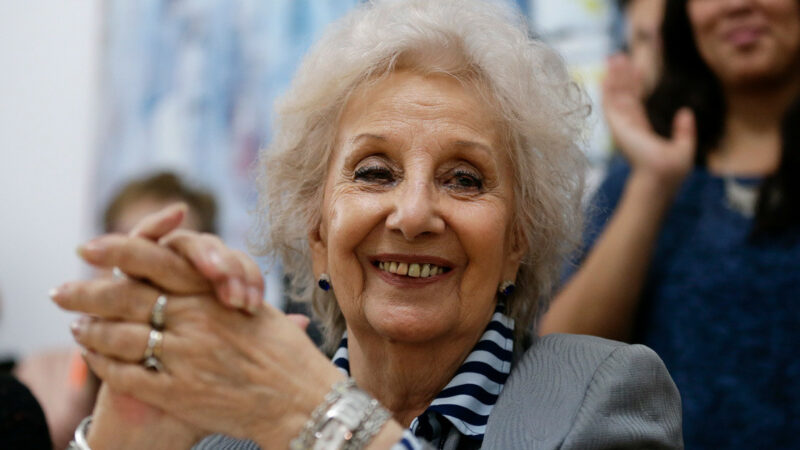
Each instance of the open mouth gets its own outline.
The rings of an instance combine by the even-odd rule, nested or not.
[[[372,264],[381,270],[392,274],[416,278],[429,278],[441,274],[449,272],[450,268],[427,263],[412,263],[389,261],[377,261]]]

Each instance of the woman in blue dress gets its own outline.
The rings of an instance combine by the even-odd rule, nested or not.
[[[643,343],[653,348],[664,360],[682,394],[686,448],[799,448],[800,440],[800,367],[795,348],[800,336],[800,150],[800,4],[797,0],[669,0],[663,24],[664,71],[657,87],[644,106],[639,100],[639,81],[626,56],[613,56],[604,90],[604,108],[616,142],[625,158],[614,161],[593,205],[594,218],[589,228],[585,258],[544,317],[541,333],[562,332],[591,334]]]

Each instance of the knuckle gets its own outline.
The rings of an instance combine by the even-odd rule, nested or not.
[[[146,317],[146,311],[148,308],[147,294],[150,294],[149,289],[145,289],[140,283],[132,280],[123,280],[125,284],[118,289],[112,292],[113,297],[107,300],[119,303],[116,308],[119,318],[134,319],[142,319]]]
[[[178,229],[171,233],[175,240],[181,243],[185,243],[186,241],[190,241],[197,233],[191,230],[183,229]]]
[[[105,348],[108,344],[108,333],[106,325],[102,322],[96,319],[92,319],[87,322],[85,333],[85,342],[91,347],[96,349],[99,348]]]
[[[122,353],[122,350],[130,348],[131,343],[129,338],[123,334],[119,332],[115,332],[111,327],[105,327],[104,332],[104,338],[107,346],[113,351]]]

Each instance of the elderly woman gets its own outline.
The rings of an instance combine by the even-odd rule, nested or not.
[[[76,430],[76,448],[187,448],[201,440],[199,448],[298,448],[331,449],[392,448],[540,448],[681,447],[679,393],[657,356],[649,349],[594,338],[563,335],[534,339],[533,323],[545,305],[565,254],[579,231],[582,158],[576,142],[588,107],[557,56],[529,37],[521,20],[498,6],[474,1],[395,1],[361,6],[327,33],[305,61],[279,110],[276,139],[264,154],[259,225],[260,250],[280,257],[290,278],[292,297],[312,300],[334,354],[332,364],[288,317],[260,302],[262,283],[256,264],[207,236],[170,231],[181,218],[180,206],[149,218],[128,236],[102,236],[80,248],[81,256],[96,266],[119,266],[128,278],[66,284],[52,294],[59,306],[92,315],[72,327],[78,342],[88,349],[87,361],[105,382],[93,417]]]

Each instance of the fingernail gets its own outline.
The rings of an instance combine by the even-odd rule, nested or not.
[[[238,278],[234,278],[229,281],[229,300],[232,305],[237,308],[245,307],[244,290],[242,283]]]
[[[71,332],[76,339],[80,337],[85,331],[88,324],[88,318],[82,317],[77,319],[70,324],[70,328]]]
[[[253,287],[249,287],[247,291],[248,301],[247,309],[251,314],[255,314],[262,305],[263,301],[259,293],[258,289]]]
[[[250,306],[252,312],[258,309],[258,307],[262,304],[263,300],[261,295],[258,289],[254,287],[249,287],[247,293],[248,291],[248,303]]]
[[[55,301],[59,301],[63,299],[68,294],[72,287],[70,283],[64,283],[57,287],[53,288],[48,291],[48,295],[51,299]]]
[[[207,257],[209,262],[218,270],[224,274],[228,272],[228,268],[224,261],[221,257],[216,251],[213,250],[209,252]]]
[[[102,255],[106,248],[102,241],[102,238],[96,238],[82,245],[77,248],[77,252],[80,257],[88,261],[98,260]]]

